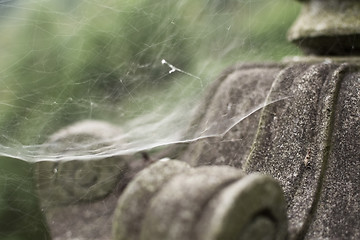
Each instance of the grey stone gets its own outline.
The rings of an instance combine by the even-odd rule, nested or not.
[[[304,1],[303,8],[298,18],[288,33],[288,39],[303,48],[306,52],[321,55],[358,55],[360,51],[360,2],[356,0],[310,0],[308,1]]]
[[[287,64],[296,63],[313,63],[311,64],[320,63],[336,63],[340,64],[345,62],[354,65],[359,65],[360,63],[360,57],[358,56],[321,56],[312,55],[308,56],[290,56],[283,58],[283,62]]]
[[[218,121],[216,117],[225,115],[229,111],[228,117],[248,116],[224,134],[211,140],[205,139],[189,144],[181,154],[183,162],[173,161],[155,163],[136,175],[121,196],[117,204],[113,224],[113,239],[231,239],[235,235],[244,239],[284,239],[360,239],[359,213],[360,131],[360,80],[359,66],[355,63],[341,63],[340,59],[333,60],[317,58],[310,61],[275,64],[242,64],[229,69],[213,84],[193,124],[201,129],[208,120]],[[240,215],[250,215],[251,209],[260,214],[250,217],[254,221],[246,222]],[[254,110],[257,105],[261,105],[264,97],[269,104],[249,115],[249,109]],[[196,130],[193,126],[188,133],[189,137],[196,135]],[[252,175],[256,171],[272,177]],[[94,224],[86,227],[91,232],[97,226]],[[230,166],[208,166],[204,168],[199,166],[221,164]],[[230,103],[238,108],[227,108]],[[191,169],[186,162],[197,168]],[[161,171],[162,167],[170,171]]]
[[[246,156],[250,149],[257,127],[257,123],[260,116],[260,111],[256,111],[248,117],[255,109],[265,101],[267,93],[271,86],[273,80],[282,68],[281,64],[240,64],[226,70],[211,86],[199,109],[193,125],[197,127],[202,131],[208,122],[215,122],[220,124],[224,120],[238,117],[240,120],[244,118],[240,125],[237,125],[230,131],[223,136],[206,138],[190,145],[182,158],[187,160],[192,165],[222,165],[226,164],[231,166],[240,167],[246,159]],[[192,130],[191,128],[189,138],[193,138],[199,135],[199,130]],[[219,116],[226,116],[220,120]],[[242,130],[247,128],[247,132]]]
[[[119,180],[123,178],[128,170],[128,166],[126,157],[108,157],[110,158],[61,161],[49,161],[37,162],[35,172],[37,180],[38,191],[44,207],[53,206],[97,199],[104,197],[112,191]],[[91,151],[111,144],[108,140],[116,136],[121,135],[121,129],[113,125],[101,121],[89,120],[85,120],[66,127],[51,135],[44,150],[46,154],[66,154],[71,155],[72,152],[76,153],[78,147]]]
[[[207,203],[202,215],[195,224],[195,238],[188,239],[214,240],[229,239],[227,240],[238,239],[286,239],[287,233],[287,220],[285,203],[282,191],[277,181],[270,177],[257,174],[251,174],[232,184],[222,190]]]
[[[113,240],[133,240],[140,239],[140,233],[142,228],[143,218],[152,198],[171,177],[180,173],[190,171],[190,166],[183,162],[171,160],[173,161],[160,161],[152,165],[140,172],[124,191],[118,201],[113,222]]]
[[[336,102],[333,107],[332,133],[328,140],[330,147],[327,159],[323,161],[324,173],[324,178],[322,179],[321,192],[319,197],[317,210],[313,217],[314,221],[310,225],[309,230],[308,239],[330,238],[349,239],[360,239],[360,75],[358,67],[349,67],[343,75],[339,83],[339,88],[341,89],[336,97]]]
[[[228,166],[208,166],[196,168],[191,168],[186,163],[175,160],[169,160],[165,162],[160,161],[141,171],[127,187],[119,199],[113,222],[113,239],[143,240],[166,239],[218,240],[223,239],[258,239],[285,239],[287,232],[287,221],[285,200],[281,189],[277,181],[270,177],[258,174],[245,175],[244,171]]]
[[[203,212],[204,205],[218,192],[223,188],[244,176],[244,173],[237,169],[225,166],[220,167],[201,167],[187,173],[177,175],[170,180],[150,202],[150,205],[146,212],[141,233],[141,240],[170,239],[174,240],[181,239],[196,239],[193,232],[194,225],[196,224],[199,217]]]
[[[301,238],[314,239],[356,239],[360,238],[359,203],[360,142],[359,133],[360,119],[359,66],[350,64],[332,63],[327,61],[322,63],[301,63],[278,66],[275,70],[273,65],[260,67],[256,65],[237,68],[221,81],[225,83],[219,86],[217,92],[223,92],[221,98],[214,95],[214,101],[206,108],[218,113],[224,110],[220,107],[227,103],[218,104],[215,100],[228,99],[225,95],[230,93],[234,95],[233,99],[244,99],[244,94],[241,90],[241,84],[246,90],[248,82],[262,82],[257,77],[264,72],[267,77],[272,70],[273,75],[265,80],[270,82],[262,85],[268,102],[279,99],[286,98],[282,101],[275,102],[264,107],[259,115],[252,122],[257,128],[249,128],[247,123],[240,123],[221,138],[207,144],[205,149],[201,143],[195,143],[189,146],[188,151],[197,153],[189,162],[195,166],[216,163],[216,159],[225,159],[222,163],[239,167],[248,173],[257,172],[265,173],[277,179],[284,191],[289,221],[289,239]],[[208,149],[216,149],[220,147],[229,151],[212,150],[211,162],[207,157]],[[245,133],[253,139],[246,138],[244,142],[234,136],[240,136]],[[206,111],[198,121],[206,122],[207,115]],[[248,145],[250,141],[251,146],[249,150],[237,146]],[[185,160],[192,155],[184,152]],[[234,75],[238,76],[238,82],[232,79]],[[227,89],[235,89],[233,93]],[[243,80],[245,74],[248,78]],[[253,72],[247,75],[249,71]]]

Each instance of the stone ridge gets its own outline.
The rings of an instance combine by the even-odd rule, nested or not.
[[[216,116],[223,112],[228,103],[238,106],[236,114],[241,114],[241,105],[254,100],[251,93],[263,91],[262,96],[268,94],[267,102],[285,98],[285,100],[266,105],[260,113],[256,113],[240,123],[221,138],[201,141],[190,145],[184,156],[193,165],[226,164],[244,169],[247,173],[258,172],[269,174],[280,182],[286,197],[290,239],[360,239],[359,211],[360,159],[360,91],[359,68],[354,65],[327,63],[302,63],[280,66],[268,65],[238,68],[223,79],[201,119],[202,124],[208,121],[216,121]]]
[[[220,119],[218,117],[226,115],[225,119],[237,118],[241,119],[264,102],[273,80],[284,66],[280,64],[240,64],[225,71],[212,85],[198,110],[198,114],[194,119],[194,125],[197,129],[189,129],[192,138],[197,135],[205,128],[208,122],[222,124],[224,118]],[[225,164],[241,168],[243,163],[246,159],[247,154],[250,150],[251,144],[256,132],[257,126],[254,122],[258,122],[260,115],[260,111],[256,111],[244,119],[231,130],[223,136],[212,138],[206,138],[189,145],[182,158],[187,161],[192,165],[221,165]]]
[[[307,53],[319,55],[347,56],[360,54],[360,46],[359,42],[360,36],[360,20],[359,16],[360,8],[360,2],[356,0],[313,0],[311,1],[303,1],[303,8],[298,18],[288,32],[288,40],[297,44]]]

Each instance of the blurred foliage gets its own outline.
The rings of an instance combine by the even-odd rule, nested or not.
[[[23,240],[27,239],[50,240],[50,236],[46,224],[45,219],[40,209],[39,203],[35,189],[33,178],[32,164],[20,160],[4,157],[0,157],[0,239],[5,240]]]
[[[32,144],[44,141],[45,137],[57,128],[83,118],[110,118],[114,116],[113,112],[128,99],[145,90],[150,93],[170,86],[174,79],[186,78],[179,73],[169,74],[169,67],[161,64],[162,59],[187,72],[192,72],[206,80],[212,79],[224,68],[238,61],[250,61],[279,60],[286,55],[298,54],[297,49],[287,43],[285,37],[286,31],[297,14],[298,5],[287,0],[228,0],[224,1],[210,0],[193,1],[189,0],[121,0],[102,0],[54,1],[33,0],[25,2],[20,0],[8,5],[9,12],[0,19],[2,36],[0,40],[6,48],[0,57],[1,75],[0,81],[1,85],[0,127],[4,133],[0,142],[4,143],[15,139],[23,144]]]

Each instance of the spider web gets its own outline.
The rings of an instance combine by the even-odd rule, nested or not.
[[[4,0],[0,1],[0,41],[2,48],[0,58],[0,155],[32,163],[46,161],[54,162],[80,160],[87,161],[119,156],[126,156],[175,144],[191,142],[205,138],[222,136],[254,112],[261,110],[267,103],[264,95],[262,104],[249,107],[244,115],[228,118],[224,116],[216,122],[207,124],[203,130],[193,123],[194,115],[210,83],[226,68],[238,62],[279,61],[285,56],[298,54],[297,49],[286,42],[286,31],[297,15],[298,5],[286,0],[169,0]],[[17,179],[24,190],[28,178],[21,179],[4,175],[4,180]],[[197,134],[189,136],[188,132],[190,124]],[[87,132],[96,132],[88,137]],[[76,239],[73,235],[65,239]]]
[[[281,0],[263,1],[197,1],[98,1],[93,0],[57,1],[1,1],[1,10],[4,14],[0,18],[3,35],[0,39],[6,47],[1,58],[1,93],[0,102],[1,154],[29,161],[54,160],[67,160],[66,156],[44,154],[41,150],[51,134],[64,127],[86,119],[104,121],[121,127],[121,134],[105,141],[122,143],[98,149],[94,155],[94,146],[88,146],[92,150],[77,148],[75,159],[87,159],[102,156],[127,154],[181,141],[192,141],[182,137],[191,119],[194,107],[201,97],[204,89],[225,67],[238,61],[277,60],[295,50],[284,43],[284,31],[292,21],[295,8]],[[238,117],[210,135],[219,135],[245,116]],[[276,11],[287,7],[293,11],[279,16]],[[267,42],[259,41],[262,36],[267,36]],[[254,105],[250,112],[263,107]],[[267,19],[273,19],[269,24],[265,24]],[[98,141],[92,145],[101,145]],[[279,9],[279,4],[286,5]]]

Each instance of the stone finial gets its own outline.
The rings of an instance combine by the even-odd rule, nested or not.
[[[360,1],[354,0],[297,0],[303,3],[303,8],[298,18],[288,33],[288,40],[297,44],[307,53],[322,55],[360,55]]]

